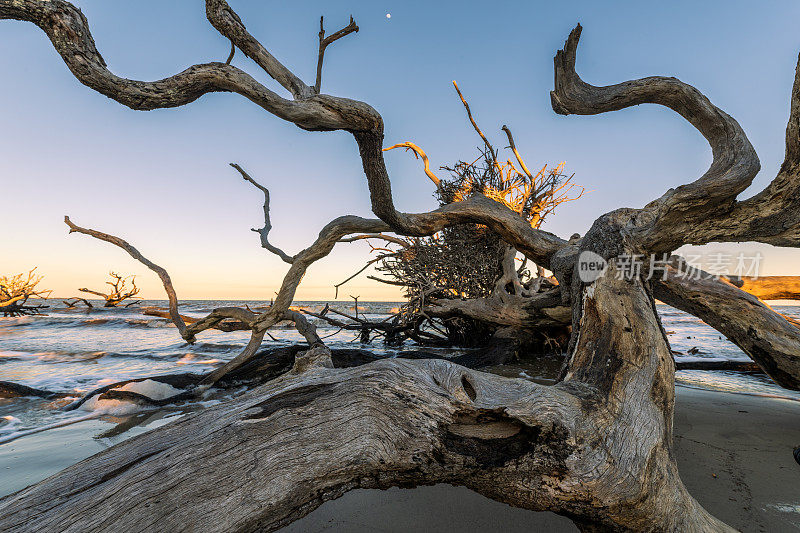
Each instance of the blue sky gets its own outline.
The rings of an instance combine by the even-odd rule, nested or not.
[[[493,2],[349,1],[233,2],[250,32],[307,82],[313,82],[319,15],[325,15],[328,31],[335,31],[353,14],[361,30],[327,49],[322,91],[366,101],[381,112],[386,123],[386,145],[411,140],[426,149],[434,167],[472,156],[478,144],[450,82],[457,79],[481,127],[502,146],[500,127],[508,123],[529,166],[566,161],[566,170],[590,191],[579,201],[562,207],[545,228],[565,237],[585,231],[596,217],[619,206],[640,207],[669,188],[696,179],[710,163],[710,150],[702,137],[677,115],[654,105],[591,117],[561,117],[551,111],[552,57],[577,21],[584,26],[577,67],[584,80],[600,85],[653,74],[672,75],[696,86],[741,123],[760,155],[763,169],[746,196],[754,194],[772,179],[782,160],[789,96],[800,44],[798,2]],[[171,273],[181,298],[269,298],[279,285],[286,266],[258,246],[258,236],[248,229],[261,226],[261,197],[227,165],[235,160],[273,191],[273,241],[292,254],[310,243],[324,224],[342,213],[369,215],[368,194],[355,144],[347,133],[310,133],[278,120],[236,94],[213,94],[182,108],[144,112],[130,110],[78,84],[39,28],[27,23],[0,20],[0,118],[0,170],[6,231],[0,232],[0,272],[11,273],[38,266],[47,285],[66,297],[83,285],[101,286],[109,269],[138,274],[144,297],[160,298],[163,293],[156,277],[115,247],[77,235],[67,237],[62,215],[69,214],[76,223],[123,236]],[[172,75],[192,64],[227,58],[229,44],[206,22],[202,1],[76,1],[87,16],[97,44],[111,70],[125,77],[150,80]],[[333,298],[332,284],[354,272],[369,255],[364,243],[344,244],[310,270],[298,294],[299,299]],[[409,212],[434,208],[431,185],[412,156],[395,151],[387,155],[398,207]],[[796,274],[800,252],[743,244],[729,250],[764,251],[762,274]],[[394,299],[398,293],[360,277],[342,292],[368,299]],[[233,61],[273,88],[281,89],[239,53]]]

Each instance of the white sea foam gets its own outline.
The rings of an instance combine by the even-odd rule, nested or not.
[[[0,417],[0,421],[1,420],[5,422],[0,423],[0,436],[10,434],[16,432],[18,427],[21,425],[21,421],[17,418],[11,415]]]
[[[99,395],[95,395],[81,405],[80,409],[100,414],[107,415],[120,416],[132,414],[142,409],[142,406],[135,402],[116,399],[101,399]],[[183,391],[168,384],[149,379],[141,381],[132,382],[110,390],[133,392],[154,400],[162,400],[179,394]]]
[[[208,359],[203,359],[199,358],[193,354],[188,353],[175,363],[177,364],[205,364],[207,365],[220,363],[222,361],[214,358]]]
[[[168,384],[149,379],[141,381],[132,382],[113,390],[127,391],[134,392],[155,400],[162,400],[181,393],[182,389],[175,388]]]
[[[3,434],[2,429],[5,429],[0,427],[0,445],[10,442],[18,438],[37,433],[51,429],[62,427],[98,417],[101,413],[91,413],[86,415],[65,419],[60,421],[35,428],[24,430],[13,431],[7,434]],[[18,424],[19,420],[12,417],[2,417],[6,419],[13,418]]]
[[[132,414],[140,410],[141,406],[133,402],[114,399],[100,399],[99,395],[95,395],[81,405],[79,409],[92,412],[96,416],[104,415],[121,416]]]

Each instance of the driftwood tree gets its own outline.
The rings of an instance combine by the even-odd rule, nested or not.
[[[559,325],[538,323],[517,327],[509,327],[497,322],[495,313],[481,313],[487,299],[498,306],[509,305],[520,307],[525,298],[552,288],[553,284],[540,266],[527,264],[527,259],[516,265],[518,251],[483,224],[461,224],[445,228],[433,236],[404,239],[395,250],[381,254],[378,270],[389,279],[371,276],[374,280],[404,287],[408,300],[399,316],[404,324],[413,324],[416,332],[425,326],[446,335],[434,339],[438,344],[479,345],[489,343],[493,352],[490,358],[496,365],[506,362],[521,350],[541,353],[544,349],[561,349],[569,335],[568,320]],[[563,163],[551,168],[546,165],[536,172],[531,172],[517,149],[510,128],[502,126],[515,161],[508,158],[504,161],[477,123],[457,84],[453,82],[472,126],[483,142],[480,156],[471,162],[460,161],[451,167],[442,167],[450,176],[442,180],[431,170],[427,154],[413,142],[397,144],[386,149],[404,148],[423,160],[425,173],[436,186],[435,197],[440,206],[461,201],[477,193],[501,203],[530,223],[537,230],[558,205],[579,198],[585,191],[562,173]],[[350,241],[362,238],[386,238],[380,235],[368,234],[342,240]],[[387,247],[395,243],[387,240]]]
[[[560,283],[552,292],[528,298],[525,316],[547,316],[566,307],[572,315],[572,339],[563,379],[553,387],[486,374],[443,360],[383,360],[352,368],[334,368],[329,351],[309,333],[310,350],[297,355],[291,371],[240,397],[126,441],[0,501],[0,526],[5,530],[275,530],[354,487],[409,486],[442,482],[463,485],[508,504],[567,515],[585,530],[726,531],[731,529],[705,511],[683,486],[672,453],[674,363],[654,306],[654,296],[693,313],[716,315],[723,333],[736,340],[777,383],[797,389],[800,384],[797,329],[776,314],[735,287],[712,279],[694,283],[676,275],[655,281],[639,271],[627,276],[615,259],[628,254],[665,254],[686,243],[753,240],[783,246],[800,246],[800,70],[792,94],[785,161],[776,179],[755,198],[736,201],[760,168],[757,156],[738,123],[696,89],[674,78],[651,77],[599,88],[583,82],[574,70],[581,26],[575,28],[555,58],[554,111],[563,114],[599,114],[645,103],[663,104],[681,115],[702,133],[712,147],[713,164],[700,179],[668,191],[642,209],[619,209],[599,217],[586,235],[565,240],[533,227],[517,213],[480,193],[424,214],[403,213],[395,208],[383,155],[383,121],[367,103],[321,94],[319,84],[309,87],[276,59],[247,30],[226,1],[206,0],[206,13],[211,24],[290,93],[291,100],[279,96],[230,63],[204,63],[157,82],[130,81],[110,73],[98,52],[81,11],[63,0],[0,0],[0,18],[33,22],[44,31],[75,76],[86,85],[136,110],[184,105],[213,90],[239,93],[274,115],[309,131],[343,130],[353,135],[358,147],[377,220],[345,215],[326,225],[313,245],[292,256],[268,243],[269,219],[261,231],[262,243],[291,265],[272,307],[261,313],[225,307],[188,326],[181,320],[168,274],[121,239],[70,223],[70,229],[118,245],[160,275],[169,296],[171,316],[185,340],[231,316],[249,325],[253,338],[243,353],[205,379],[205,387],[253,358],[267,327],[286,317],[294,291],[308,265],[325,256],[339,239],[351,234],[392,232],[406,236],[426,236],[458,223],[483,223],[530,260],[554,272]],[[607,268],[590,283],[580,277],[581,256],[607,262]]]
[[[139,289],[136,285],[135,280],[135,275],[127,276],[123,276],[113,271],[109,273],[111,281],[105,281],[111,287],[108,292],[97,291],[86,288],[79,288],[78,291],[101,297],[104,301],[104,307],[116,307],[126,300],[133,298],[139,293]],[[72,299],[83,301],[88,307],[92,307],[84,298]],[[126,307],[140,303],[136,300],[125,305]]]
[[[344,324],[337,318],[318,314],[313,315],[336,326],[362,330],[362,338],[369,339],[368,332],[374,329],[389,344],[399,345],[409,338],[422,345],[481,346],[484,350],[481,360],[487,365],[507,363],[520,354],[539,355],[549,352],[562,353],[569,337],[569,315],[559,322],[533,321],[525,325],[507,326],[490,307],[524,307],[525,298],[553,288],[554,278],[545,276],[544,268],[528,262],[524,256],[518,266],[517,250],[483,224],[461,224],[447,227],[432,236],[404,238],[376,233],[344,237],[340,242],[368,241],[375,256],[353,275],[335,285],[336,290],[377,262],[376,268],[384,277],[368,276],[369,279],[403,288],[407,301],[388,325],[387,321]],[[511,130],[505,125],[501,128],[508,140],[508,147],[514,158],[503,159],[478,125],[465,98],[454,80],[454,85],[471,125],[483,143],[478,158],[441,167],[448,175],[442,179],[431,169],[428,155],[416,144],[409,141],[387,147],[384,151],[402,148],[422,161],[425,174],[435,186],[434,196],[440,206],[464,200],[477,193],[501,203],[528,221],[533,228],[540,229],[546,218],[561,204],[583,196],[584,188],[574,184],[571,177],[562,173],[564,164],[531,172],[517,149]],[[373,245],[374,241],[384,241],[384,245]]]
[[[36,275],[36,267],[28,272],[10,276],[0,276],[0,312],[5,317],[13,317],[27,315],[36,315],[41,314],[41,310],[49,307],[42,305],[26,305],[30,298],[46,299],[53,291],[36,288],[44,276]]]

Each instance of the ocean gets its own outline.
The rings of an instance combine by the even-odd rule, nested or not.
[[[47,310],[47,316],[0,318],[0,379],[51,391],[72,393],[77,396],[103,385],[133,378],[184,372],[205,373],[237,355],[247,343],[250,333],[209,330],[200,334],[194,345],[184,343],[168,319],[144,315],[138,307],[104,309],[67,308],[59,304]],[[171,407],[139,413],[107,412],[100,416],[90,410],[65,412],[48,400],[28,398],[0,399],[0,471],[7,482],[0,484],[0,496],[17,490],[120,440],[167,422],[203,405]],[[747,355],[699,319],[660,303],[658,309],[677,361],[702,359],[750,361]],[[675,373],[678,385],[800,401],[800,393],[780,388],[762,373],[682,370]],[[319,334],[331,348],[360,347],[358,332],[341,331],[310,317],[317,326]],[[204,301],[184,301],[179,309],[183,315],[200,317],[220,306],[264,306],[262,301]],[[553,375],[542,375],[542,366],[525,362],[501,369],[504,374],[547,382]],[[400,302],[359,302],[359,315],[382,319],[399,306]],[[304,342],[291,325],[270,330],[274,340],[264,341],[263,348]],[[3,444],[3,439],[29,430],[70,422],[83,416],[81,423],[23,437]],[[378,339],[367,348],[391,356],[399,349],[385,347]],[[800,306],[774,306],[777,311],[800,319]],[[331,307],[354,313],[353,302],[331,302]],[[321,308],[326,302],[294,302],[300,307]],[[166,301],[143,301],[142,306],[166,306]],[[444,356],[458,350],[442,350]]]

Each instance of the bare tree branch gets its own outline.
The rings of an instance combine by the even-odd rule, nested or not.
[[[645,103],[654,103],[669,107],[687,120],[707,139],[712,149],[713,161],[707,172],[694,182],[670,190],[635,215],[630,231],[636,233],[650,249],[672,250],[685,242],[692,234],[691,227],[680,226],[677,230],[675,223],[690,217],[694,226],[703,220],[724,215],[730,210],[737,195],[748,187],[761,167],[756,153],[738,122],[714,105],[697,89],[674,78],[650,77],[603,87],[592,86],[584,82],[575,71],[576,52],[582,28],[578,24],[555,57],[555,87],[551,94],[552,106],[557,113],[590,115],[617,110]]]
[[[507,125],[503,125],[501,129],[505,132],[508,138],[510,148],[514,154],[520,166],[525,174],[530,180],[534,180],[534,177],[527,167],[522,158],[516,147],[511,131]]]
[[[486,199],[467,202],[430,213],[416,214],[401,213],[395,209],[391,191],[391,184],[382,155],[383,123],[381,116],[366,103],[322,94],[308,96],[296,101],[284,100],[242,71],[224,63],[211,63],[194,66],[172,77],[153,82],[145,82],[121,78],[111,73],[96,48],[84,16],[77,8],[63,0],[44,2],[33,0],[0,0],[0,19],[13,19],[33,22],[45,32],[74,75],[85,85],[131,108],[144,110],[184,105],[209,92],[220,91],[235,92],[241,94],[276,116],[307,130],[346,130],[353,134],[358,144],[370,191],[373,212],[390,225],[389,229],[408,235],[424,235],[432,233],[441,225],[477,221],[484,223],[536,263],[547,266],[548,258],[564,242],[552,234],[533,230],[506,208]],[[245,29],[238,17],[224,1],[207,0],[207,13],[212,24],[293,94],[301,95],[313,92],[269,54]]]
[[[386,255],[381,255],[366,262],[366,264],[353,274],[341,282],[334,285],[335,289],[335,299],[338,298],[338,293],[339,287],[345,284],[366,270],[370,266],[375,263],[384,259],[385,259]],[[338,242],[346,242],[346,240],[341,240]]]
[[[231,43],[231,49],[229,55],[226,59],[225,64],[230,65],[234,57],[236,48],[232,40]]]
[[[787,125],[785,139],[786,137],[786,151],[784,167],[800,164],[800,53],[795,71],[795,78],[791,93],[790,104],[790,116]]]
[[[71,222],[69,216],[65,216],[64,221],[70,228],[69,233],[77,232],[108,242],[123,249],[132,257],[146,266],[158,275],[161,280],[168,298],[169,304],[170,318],[177,328],[183,338],[188,341],[193,340],[193,336],[187,332],[187,327],[180,315],[178,311],[178,303],[177,296],[168,273],[165,269],[157,265],[146,258],[135,248],[121,238],[94,230],[80,227]]]
[[[786,130],[786,154],[785,159],[775,179],[762,191],[753,197],[738,203],[727,218],[708,221],[699,228],[700,237],[696,237],[690,242],[700,244],[713,241],[728,242],[737,242],[753,240],[777,246],[800,247],[800,58],[798,58],[790,103],[790,114]]]
[[[279,248],[271,244],[268,237],[272,227],[270,219],[270,194],[268,189],[262,186],[253,179],[243,168],[234,162],[229,164],[240,173],[244,179],[252,184],[257,188],[263,192],[265,199],[263,208],[265,223],[262,229],[253,229],[251,230],[261,235],[261,246],[274,254],[279,256],[283,261],[290,264],[293,262],[293,258],[284,252]]]
[[[56,50],[79,81],[85,85],[133,109],[148,110],[185,105],[210,92],[235,92],[244,96],[274,115],[309,130],[370,129],[375,126],[377,113],[365,104],[325,95],[312,95],[312,90],[276,60],[246,31],[236,15],[224,1],[207,0],[207,13],[212,24],[295,96],[302,99],[296,102],[282,98],[259,83],[243,71],[225,63],[209,63],[194,65],[180,73],[161,80],[149,82],[126,79],[115,75],[109,71],[103,58],[97,50],[84,15],[70,3],[62,0],[43,2],[36,0],[1,0],[0,5],[0,19],[13,19],[33,22],[47,34]],[[342,110],[357,108],[359,113],[343,116]]]
[[[405,148],[407,152],[410,149],[416,158],[421,158],[424,165],[424,172],[435,185],[439,188],[441,187],[441,180],[431,171],[428,156],[419,146],[411,142],[403,142],[384,149],[382,151],[388,151],[397,148]]]
[[[492,158],[494,161],[496,152],[493,147],[484,134],[478,126],[472,114],[469,106],[466,100],[462,94],[455,80],[452,81],[453,85],[455,88],[467,113],[469,119],[473,127],[478,134],[484,142],[489,152],[492,156]]]
[[[653,285],[654,296],[665,303],[698,317],[721,333],[738,346],[770,376],[778,385],[791,390],[800,390],[800,331],[798,325],[776,312],[754,295],[738,288],[725,280],[696,269],[689,269],[682,258],[673,255],[665,280],[656,280]]]
[[[264,71],[277,81],[296,98],[304,98],[312,95],[310,88],[274,57],[270,53],[263,45],[248,32],[238,15],[232,10],[225,0],[206,0],[206,14],[209,21],[220,33],[226,37],[248,57],[261,67]]]
[[[325,37],[324,20],[321,15],[320,20],[319,46],[315,85],[314,92],[320,94],[323,62],[324,55],[326,47],[339,39],[351,33],[360,31],[351,14],[349,24],[332,35]]]
[[[368,234],[364,234],[352,236],[340,239],[339,242],[344,243],[353,242],[361,240],[376,239],[383,240],[387,242],[397,244],[403,247],[408,247],[409,243],[405,240],[394,236],[381,233],[372,233]]]

